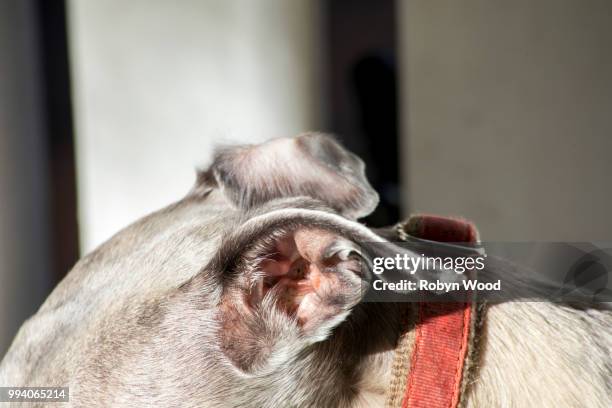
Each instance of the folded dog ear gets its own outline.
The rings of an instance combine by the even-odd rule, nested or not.
[[[373,211],[378,203],[378,195],[369,184],[365,176],[365,166],[359,158],[346,150],[330,137],[322,134],[313,133],[291,138],[275,139],[262,144],[227,148],[217,152],[212,166],[198,177],[199,183],[215,183],[224,190],[233,202],[245,209],[260,205],[273,199],[284,197],[308,196],[321,200],[346,217],[356,219],[367,215]]]

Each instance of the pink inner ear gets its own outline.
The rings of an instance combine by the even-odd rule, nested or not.
[[[336,241],[342,238],[326,230],[314,229],[300,229],[277,240],[274,248],[266,259],[259,263],[259,269],[264,275],[257,288],[256,293],[251,294],[250,304],[258,303],[266,296],[275,296],[278,307],[290,316],[295,316],[298,322],[303,326],[315,316],[320,318],[327,314],[333,314],[338,312],[330,309],[329,303],[335,306],[334,297],[341,291],[354,288],[347,288],[344,275],[349,274],[354,279],[359,279],[354,275],[360,270],[360,262],[355,259],[341,259],[336,255],[325,259],[327,249]]]

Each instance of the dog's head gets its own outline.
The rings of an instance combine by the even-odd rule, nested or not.
[[[32,337],[44,323],[51,334],[37,344],[17,338],[11,360],[46,351],[65,358],[62,376],[53,368],[38,366],[39,378],[62,378],[85,389],[103,389],[141,401],[141,395],[152,394],[146,401],[166,404],[189,401],[205,406],[336,405],[355,398],[364,368],[383,350],[393,350],[399,323],[394,313],[386,314],[373,305],[366,307],[361,302],[369,272],[365,267],[369,255],[362,252],[359,242],[382,240],[380,236],[356,221],[376,208],[378,197],[365,178],[363,162],[327,135],[306,134],[293,138],[276,139],[260,145],[231,147],[220,150],[209,168],[198,173],[196,185],[184,199],[131,225],[82,260],[40,309],[46,320],[35,318],[25,326],[23,337]],[[85,403],[94,401],[75,394],[76,400]],[[63,337],[60,344],[53,335]]]
[[[378,197],[365,178],[363,162],[327,135],[305,134],[296,138],[276,139],[260,145],[231,147],[220,150],[209,168],[199,173],[196,185],[187,198],[199,200],[204,207],[209,199],[222,209],[223,220],[215,220],[216,244],[209,260],[198,273],[171,292],[164,302],[174,320],[183,317],[183,323],[197,327],[207,326],[202,330],[188,329],[180,344],[190,343],[189,336],[198,336],[207,344],[204,351],[195,357],[206,370],[200,371],[213,391],[238,398],[241,404],[269,404],[271,400],[299,403],[350,400],[357,392],[354,387],[366,362],[380,348],[391,350],[395,341],[397,321],[372,307],[367,310],[360,303],[366,288],[368,254],[363,253],[359,243],[383,239],[355,220],[370,213],[377,205]],[[177,328],[163,331],[170,336],[184,334]],[[197,316],[201,311],[195,323],[184,316]],[[226,387],[240,391],[238,397]],[[186,353],[195,354],[191,347]]]
[[[190,194],[198,196],[222,195],[237,212],[237,221],[229,225],[221,235],[217,249],[209,262],[200,273],[182,287],[183,291],[195,291],[198,296],[207,296],[199,289],[215,287],[215,303],[218,308],[219,343],[225,355],[240,371],[252,374],[269,371],[295,357],[306,347],[329,338],[334,328],[346,320],[363,295],[367,276],[367,255],[361,252],[359,242],[381,240],[378,236],[355,220],[372,212],[378,203],[378,196],[366,180],[364,164],[358,157],[344,149],[331,137],[321,134],[306,134],[293,138],[276,139],[260,145],[232,147],[221,149],[208,169],[199,173],[197,184]]]

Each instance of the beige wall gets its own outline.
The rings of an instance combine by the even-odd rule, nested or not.
[[[399,0],[402,87],[403,139],[402,155],[406,156],[403,183],[409,210],[465,215],[478,223],[486,240],[612,240],[612,51],[612,1],[528,0],[504,1],[480,0]]]
[[[162,0],[74,0],[69,2],[70,31],[76,129],[79,213],[82,250],[88,251],[131,221],[183,196],[194,182],[194,167],[208,163],[213,146],[236,141],[253,142],[273,137],[292,135],[319,125],[319,47],[317,39],[319,20],[318,1],[306,0],[210,0],[204,1],[184,0],[177,2]]]

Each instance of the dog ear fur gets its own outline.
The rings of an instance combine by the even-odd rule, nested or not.
[[[317,133],[308,133],[292,138],[274,139],[259,145],[250,145],[226,148],[217,151],[212,164],[209,169],[198,174],[198,184],[212,185],[219,188],[238,206],[247,210],[278,198],[306,196],[321,200],[347,218],[358,219],[371,213],[378,204],[378,196],[366,179],[364,162],[355,155],[345,149],[329,136]]]

